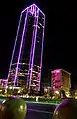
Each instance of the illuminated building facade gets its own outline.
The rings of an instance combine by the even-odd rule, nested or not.
[[[7,87],[7,79],[0,79],[0,88],[2,89],[6,89]]]
[[[42,64],[43,46],[44,36],[45,20],[45,16],[43,12],[34,4],[25,9],[21,12],[20,19],[18,27],[17,34],[14,47],[11,61],[8,76],[8,85],[15,86],[13,87],[18,87],[27,86],[27,87],[29,90],[32,89],[36,91],[38,91],[40,90],[40,86],[41,72]]]
[[[62,90],[65,90],[63,91],[68,92],[70,90],[71,86],[71,77],[70,79],[71,74],[68,72],[62,69],[59,69],[51,71],[52,75],[52,82],[51,80],[52,84],[51,84],[54,91],[55,92]]]

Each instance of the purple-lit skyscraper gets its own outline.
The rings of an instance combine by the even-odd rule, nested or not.
[[[18,27],[17,34],[14,47],[11,61],[8,76],[8,85],[10,85],[16,87],[22,87],[23,85],[28,87],[28,89],[32,89],[36,91],[38,91],[40,90],[40,86],[41,72],[42,64],[43,46],[44,36],[45,20],[45,16],[43,12],[34,4],[25,9],[21,12],[20,19]]]

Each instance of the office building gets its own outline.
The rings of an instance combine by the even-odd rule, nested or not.
[[[43,47],[44,37],[45,19],[45,14],[34,4],[32,4],[32,5],[23,10],[21,13],[18,27],[17,34],[13,51],[10,66],[8,76],[8,85],[11,85],[13,87],[26,87],[30,90],[40,91],[40,85],[41,75],[42,63]]]
[[[52,77],[51,75],[52,78],[51,81],[52,79],[51,83],[52,82],[51,84],[54,91],[55,92],[62,90],[66,91],[64,92],[69,92],[69,91],[71,87],[71,77],[70,79],[71,74],[63,69],[57,69],[52,71],[51,72]]]

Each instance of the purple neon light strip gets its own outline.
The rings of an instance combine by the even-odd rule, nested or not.
[[[30,58],[29,65],[30,63],[29,67],[28,74],[30,74],[31,63],[32,59],[32,55],[33,51],[32,53],[33,50],[34,40],[32,40],[31,50],[30,54]],[[32,16],[34,11],[34,6],[32,5],[30,6],[32,11],[32,6],[33,8]],[[29,75],[27,78],[27,86],[28,84]],[[34,36],[34,34],[35,30],[34,32],[35,29],[34,27],[33,34]],[[32,39],[33,39],[33,38],[32,37]]]
[[[44,16],[46,15],[38,8],[36,4],[33,4],[35,7],[39,9],[39,10],[43,15]]]
[[[36,4],[34,4],[32,5],[36,6],[43,15],[44,16],[46,15],[38,8]]]
[[[34,38],[34,34],[36,31],[35,26],[34,28],[33,35],[32,40],[33,38],[32,42],[31,51],[30,60],[30,64],[31,64],[29,68],[31,69],[32,72],[32,66],[33,54],[32,53],[34,52],[32,52],[34,49],[34,45],[35,41]],[[36,20],[35,19],[34,26],[36,24]],[[31,77],[31,73],[30,76]],[[32,78],[30,78],[30,79],[31,79]]]
[[[32,62],[31,64],[32,60],[32,56],[33,58],[32,54],[33,52],[32,53],[33,49],[34,42],[33,38],[32,36],[32,42],[30,55],[30,59],[29,64],[30,64],[28,70],[29,68],[28,73],[30,75],[31,70],[30,72],[31,68],[31,66]],[[28,83],[29,77],[28,75],[27,80],[27,86],[29,82]],[[35,29],[34,27],[33,33],[33,37],[34,36]],[[34,9],[33,5],[31,5],[31,10],[32,8],[33,6],[33,9]],[[32,13],[32,15],[33,15],[33,14]],[[34,21],[34,23],[35,23],[35,22]]]
[[[31,5],[23,10],[22,11],[21,13],[25,12],[25,11],[31,7],[31,9],[33,5],[34,7],[34,4]]]
[[[13,58],[15,50],[17,39],[20,26],[21,19],[22,17],[22,13],[20,16],[19,25],[18,26],[16,38],[13,51],[11,60],[10,64],[9,73],[12,65],[13,59]],[[9,74],[8,72],[8,76],[9,78]]]
[[[31,7],[33,5],[31,5],[23,10],[22,11],[21,13],[25,12],[25,11]]]
[[[16,79],[17,77],[18,67],[20,59],[21,51],[23,42],[25,30],[26,23],[27,19],[28,11],[27,9],[25,20],[23,31],[21,42],[19,53],[17,65],[16,70],[14,82],[14,87],[15,85]]]
[[[32,41],[34,40],[34,45],[32,49],[33,51],[33,56],[31,58],[33,59],[31,61],[33,62],[30,62],[31,66],[30,68],[31,68],[30,78],[29,87],[30,90],[30,87],[32,75],[32,70],[34,57],[34,53],[35,49],[36,39],[37,29],[38,21],[38,17],[36,17],[34,25],[35,25],[33,34],[34,38],[33,36]],[[39,14],[39,9],[38,12]],[[36,20],[37,20],[37,21],[36,22]],[[32,52],[32,51],[31,50],[31,52]],[[29,70],[30,70],[30,69],[29,68]]]
[[[44,38],[44,34],[45,22],[45,14],[44,17],[44,26],[43,30],[42,43],[42,47],[41,54],[41,58],[40,69],[41,67],[40,72],[40,77],[39,77],[41,80],[41,76],[42,64],[43,52],[43,48]],[[40,83],[39,85],[39,91],[40,89]]]
[[[37,7],[41,13],[45,16],[45,14],[39,9],[36,4],[33,4],[31,5],[25,9],[21,11],[23,12],[20,13],[22,13],[28,9],[32,6],[33,6]]]
[[[30,58],[29,65],[30,63],[28,70],[29,68],[28,73],[29,74],[30,74],[31,64],[32,58],[33,56],[32,55],[33,51],[32,53],[33,49],[34,41],[35,40],[32,40],[31,51],[30,54]],[[27,78],[27,84],[28,86],[29,75]],[[34,35],[35,29],[34,27],[33,34],[34,37]],[[31,10],[33,6],[31,4]],[[33,38],[32,36],[32,39],[33,39]],[[33,16],[33,13],[32,14]]]

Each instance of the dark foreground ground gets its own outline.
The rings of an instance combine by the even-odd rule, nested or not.
[[[53,112],[56,106],[56,105],[49,104],[45,104],[31,103],[27,103],[28,109],[27,115],[25,119],[52,119]]]
[[[28,103],[27,101],[27,107],[28,107],[27,111],[27,115],[26,115],[25,119],[52,119],[53,112],[56,106],[55,104],[47,104],[33,103]],[[2,102],[1,100],[0,103]]]

